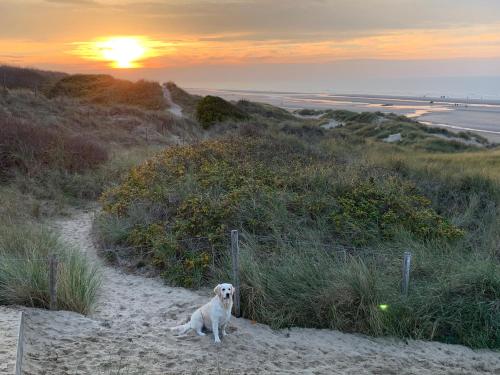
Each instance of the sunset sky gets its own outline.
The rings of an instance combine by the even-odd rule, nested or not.
[[[356,89],[361,79],[370,80],[374,86],[377,80],[411,80],[436,77],[443,79],[453,77],[500,76],[500,0],[348,0],[149,0],[0,0],[0,63],[74,72],[107,72],[127,78],[172,79],[190,87],[223,87],[232,88],[325,90],[334,86]],[[94,55],[95,45],[114,37],[137,38],[148,52],[126,70]]]

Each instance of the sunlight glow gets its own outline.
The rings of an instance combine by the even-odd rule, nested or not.
[[[117,38],[112,38],[108,40],[100,42],[96,42],[96,48],[100,50],[104,60],[112,62],[112,66],[116,68],[129,68],[138,67],[136,62],[144,56],[146,52],[146,48],[141,44],[140,40],[133,38],[119,37]]]
[[[114,37],[102,38],[88,42],[81,42],[75,43],[76,47],[73,51],[73,53],[85,59],[109,62],[109,67],[120,69],[138,68],[143,66],[143,63],[146,59],[167,54],[172,51],[172,44],[159,41],[152,40],[142,36],[118,36]]]

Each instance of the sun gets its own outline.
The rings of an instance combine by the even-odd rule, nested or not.
[[[103,60],[110,61],[113,68],[132,68],[137,67],[137,61],[144,57],[147,52],[147,47],[141,43],[141,39],[130,37],[117,37],[106,40],[96,42],[96,48],[100,51]]]
[[[162,41],[151,39],[145,36],[112,36],[108,37],[102,37],[91,41],[71,43],[76,47],[70,52],[82,58],[90,60],[107,62],[111,68],[122,69],[138,68],[142,67],[147,60],[156,57],[171,54],[175,49],[174,44]]]

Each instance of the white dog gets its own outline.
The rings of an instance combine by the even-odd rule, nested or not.
[[[206,334],[202,332],[203,327],[213,332],[215,341],[216,344],[221,342],[219,336],[219,328],[221,328],[222,336],[227,336],[226,327],[230,320],[233,301],[234,287],[230,283],[218,284],[214,289],[216,296],[211,299],[212,300],[195,311],[191,316],[190,321],[183,325],[171,328],[171,329],[181,335],[186,333],[190,330],[194,330],[199,336],[203,336]]]

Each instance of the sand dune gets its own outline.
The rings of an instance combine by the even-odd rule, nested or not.
[[[500,353],[490,351],[474,351],[465,347],[418,341],[403,341],[387,338],[374,338],[328,330],[298,329],[275,331],[264,325],[256,324],[244,319],[233,319],[229,334],[220,346],[213,345],[213,336],[198,337],[191,335],[176,338],[167,328],[185,320],[193,310],[208,299],[210,290],[195,291],[164,286],[160,280],[125,274],[111,267],[103,266],[104,284],[96,311],[88,317],[65,311],[54,312],[27,308],[25,360],[25,374],[39,375],[78,374],[338,374],[500,374]],[[91,213],[80,213],[69,219],[61,220],[57,224],[66,240],[78,245],[97,261],[95,249],[90,239]]]

